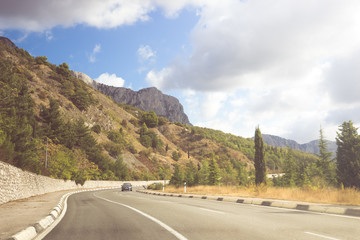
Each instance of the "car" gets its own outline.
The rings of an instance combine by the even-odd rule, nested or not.
[[[125,183],[123,184],[122,185],[121,190],[124,191],[132,191],[132,187],[131,183]]]

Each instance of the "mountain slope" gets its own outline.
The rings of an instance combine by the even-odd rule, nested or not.
[[[319,140],[314,140],[308,143],[302,144],[297,143],[296,141],[287,139],[272,135],[264,134],[262,134],[263,139],[266,144],[271,146],[280,147],[289,147],[292,149],[294,149],[309,153],[312,153],[319,154],[319,147],[318,149]],[[328,151],[333,153],[333,156],[336,152],[337,146],[335,141],[327,141],[328,145]]]
[[[87,75],[83,73],[72,71],[73,75],[78,78],[81,79],[89,85],[98,90],[102,93],[106,95],[111,97],[116,102],[133,106],[140,109],[144,111],[154,111],[157,115],[162,116],[168,119],[173,122],[179,122],[185,125],[191,125],[187,116],[184,112],[183,107],[177,98],[164,94],[160,91],[154,87],[142,89],[138,91],[134,91],[126,88],[109,86],[104,84],[99,83],[93,80]]]
[[[7,162],[27,170],[58,178],[73,179],[85,177],[87,179],[113,179],[117,180],[134,179],[169,179],[176,163],[184,167],[191,161],[197,165],[210,158],[213,152],[221,164],[231,160],[235,165],[247,164],[250,169],[253,162],[241,152],[223,146],[215,141],[204,139],[192,134],[191,127],[162,120],[158,125],[145,131],[142,129],[143,117],[148,113],[134,107],[117,103],[112,99],[89,86],[82,81],[72,76],[66,63],[57,66],[48,62],[46,57],[33,57],[23,49],[18,49],[10,40],[0,37],[0,107],[0,160]],[[146,94],[157,93],[156,89],[145,90]]]

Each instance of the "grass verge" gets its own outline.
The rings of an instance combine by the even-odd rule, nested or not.
[[[319,189],[305,188],[285,188],[261,186],[258,187],[254,186],[249,187],[235,186],[196,186],[192,187],[187,187],[187,194],[212,195],[243,197],[251,197],[271,199],[299,201],[317,203],[347,205],[360,205],[360,192],[353,188],[338,189],[336,188],[323,188]],[[171,193],[184,193],[184,187],[178,188],[172,186],[166,186],[165,191]]]

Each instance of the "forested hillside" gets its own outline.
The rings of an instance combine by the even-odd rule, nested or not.
[[[153,111],[145,112],[131,106],[118,104],[108,97],[90,87],[82,81],[72,76],[68,65],[64,63],[57,66],[48,62],[46,56],[33,57],[26,51],[15,46],[7,39],[0,38],[0,160],[9,163],[26,170],[56,178],[73,179],[80,183],[88,179],[108,179],[112,180],[143,179],[170,179],[172,175],[178,172],[185,174],[180,180],[191,180],[193,184],[214,184],[220,182],[226,184],[248,184],[254,177],[254,141],[215,130],[191,126],[185,126],[180,123],[172,123],[163,117],[158,117]],[[286,162],[289,158],[302,168],[310,167],[318,160],[317,156],[283,148],[265,146],[265,155],[268,173],[282,172],[286,166]]]

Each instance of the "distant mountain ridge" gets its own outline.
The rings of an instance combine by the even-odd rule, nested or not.
[[[172,122],[179,122],[185,125],[191,125],[187,115],[184,112],[183,106],[181,104],[178,99],[172,96],[164,94],[156,88],[154,87],[142,89],[138,91],[134,91],[130,89],[121,87],[116,87],[110,86],[96,82],[87,75],[80,72],[72,71],[73,75],[99,91],[104,94],[111,97],[116,102],[125,104],[133,106],[140,109],[144,111],[154,111],[157,115],[165,117]]]
[[[267,145],[278,147],[289,147],[292,149],[294,149],[309,153],[319,154],[319,147],[318,149],[319,140],[314,140],[308,143],[302,144],[297,143],[296,141],[287,139],[277,136],[266,134],[262,134],[263,140]],[[328,150],[328,151],[333,153],[334,157],[337,149],[337,147],[336,142],[327,140],[328,146],[327,144]]]

